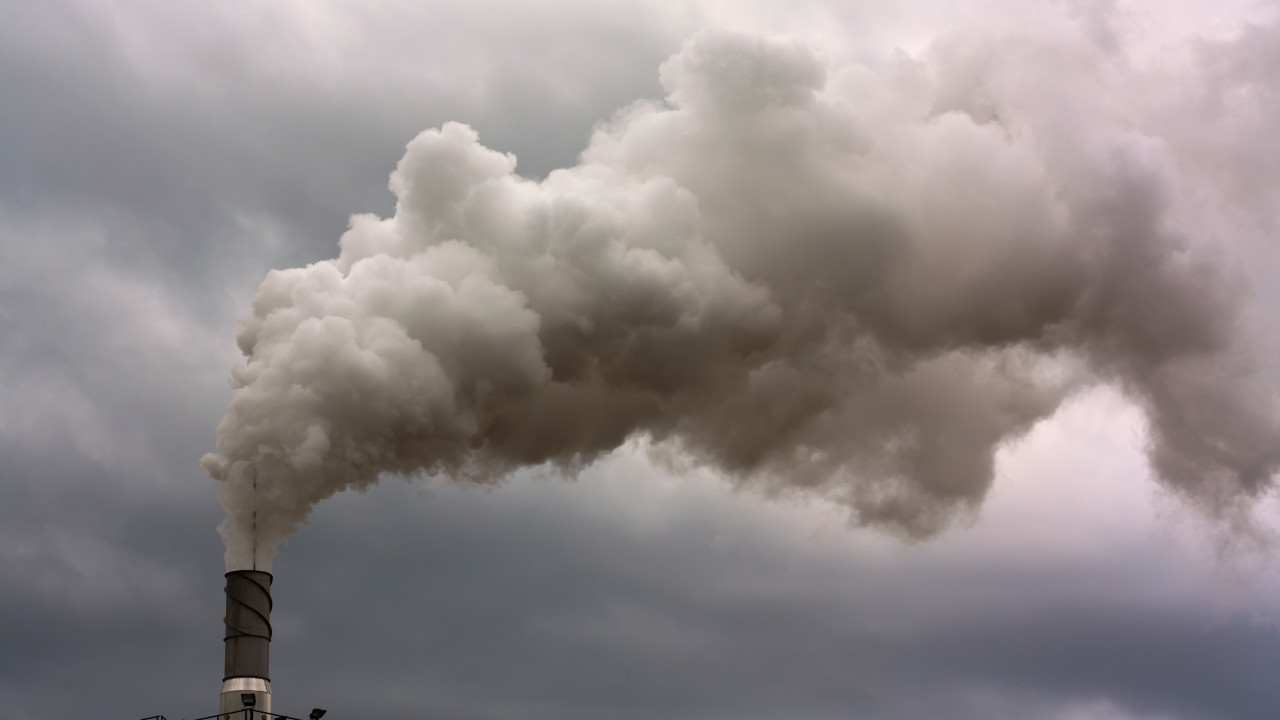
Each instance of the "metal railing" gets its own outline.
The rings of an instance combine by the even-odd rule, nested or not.
[[[231,711],[193,719],[194,720],[302,720],[291,716],[267,712],[250,707],[241,710]]]
[[[191,720],[303,720],[291,716],[263,711],[250,707],[241,710],[219,713],[198,718],[194,718]],[[143,720],[167,720],[163,714],[140,719]]]

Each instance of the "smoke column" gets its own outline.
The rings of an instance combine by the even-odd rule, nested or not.
[[[1273,393],[1257,370],[1240,315],[1240,286],[1180,209],[1205,186],[1192,136],[1165,122],[1181,97],[1146,98],[1153,79],[1097,43],[1075,37],[1053,42],[964,37],[939,40],[927,53],[871,65],[830,66],[800,40],[702,33],[661,67],[664,100],[637,102],[598,128],[577,164],[535,182],[515,174],[515,157],[485,148],[470,127],[452,122],[413,138],[389,181],[398,203],[391,218],[354,215],[335,259],[268,274],[237,337],[248,362],[232,371],[234,394],[204,466],[220,483],[229,568],[268,568],[280,540],[297,529],[316,503],[344,489],[369,487],[383,474],[443,473],[461,482],[492,483],[517,467],[546,463],[573,469],[637,436],[766,493],[810,490],[847,504],[855,521],[919,537],[938,531],[956,511],[978,506],[991,484],[995,451],[1049,415],[1082,383],[1114,382],[1148,413],[1151,466],[1164,484],[1216,514],[1229,511],[1270,487],[1280,447]],[[1209,93],[1211,76],[1184,79]]]

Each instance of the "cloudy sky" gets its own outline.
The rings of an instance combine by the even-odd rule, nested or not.
[[[426,473],[324,498],[275,556],[274,709],[300,717],[318,705],[340,718],[668,718],[1186,720],[1272,717],[1280,702],[1280,567],[1273,561],[1280,507],[1273,496],[1280,271],[1279,19],[1267,2],[1104,0],[930,2],[247,2],[0,0],[0,536],[0,718],[199,716],[215,711],[222,664],[223,504],[201,456],[247,457],[267,442],[224,422],[246,339],[265,367],[268,347],[308,348],[262,302],[286,283],[291,307],[328,317],[367,295],[310,293],[306,272],[348,272],[370,257],[444,278],[460,266],[415,260],[437,246],[471,248],[482,275],[524,305],[482,316],[505,363],[535,343],[533,371],[510,360],[455,394],[465,411],[433,421],[494,473],[454,483],[455,454],[407,451],[393,427],[361,447],[396,448],[380,466],[320,452],[313,466],[279,429],[295,478],[424,466]],[[649,346],[558,342],[557,326],[636,333],[636,303],[651,311],[669,298],[698,331]],[[545,207],[599,229],[602,246],[637,249],[612,265],[549,230],[544,265],[519,255]],[[592,422],[539,413],[556,384],[578,387],[613,433],[602,439]],[[347,404],[321,419],[327,448],[386,419],[353,421]],[[771,425],[770,410],[801,394],[822,409]],[[291,418],[297,409],[265,390],[239,404]],[[631,413],[589,399],[632,393],[661,400]],[[538,446],[512,417],[532,426],[580,427]],[[584,380],[572,373],[575,352],[604,369]],[[308,506],[347,482],[298,492]],[[777,396],[752,383],[778,367]],[[317,267],[262,285],[270,269]],[[464,384],[440,349],[450,389]],[[532,461],[578,463],[565,475]],[[391,383],[385,397],[419,402]],[[464,367],[490,367],[459,350]],[[515,405],[489,400],[498,385]]]

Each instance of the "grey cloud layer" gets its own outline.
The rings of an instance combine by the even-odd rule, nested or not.
[[[1149,412],[1152,464],[1167,484],[1221,512],[1268,489],[1280,446],[1280,427],[1237,321],[1237,295],[1223,272],[1168,219],[1178,193],[1198,179],[1180,175],[1177,145],[1137,127],[1090,83],[1112,60],[1091,45],[975,39],[941,42],[928,56],[877,66],[828,67],[800,41],[706,33],[661,67],[667,101],[630,105],[596,133],[578,165],[534,182],[515,175],[515,158],[483,148],[472,129],[453,123],[417,136],[391,177],[397,212],[391,217],[354,216],[337,259],[267,275],[238,338],[249,363],[234,371],[235,394],[204,467],[222,482],[230,566],[269,565],[276,545],[321,500],[343,489],[371,485],[381,473],[441,472],[484,483],[524,464],[587,462],[637,433],[671,442],[682,454],[773,490],[812,487],[848,503],[858,520],[921,535],[938,529],[955,508],[979,504],[990,485],[995,449],[1053,411],[1078,381],[1071,364],[1122,386]],[[1050,95],[1037,82],[1050,73],[1066,80]]]
[[[678,490],[654,528],[638,529],[614,512],[601,512],[602,477],[627,476],[629,463],[609,461],[576,488],[547,492],[523,480],[491,494],[446,490],[422,499],[401,486],[339,499],[316,510],[325,532],[304,533],[291,541],[276,600],[286,615],[319,596],[332,597],[275,649],[283,686],[293,694],[374,718],[431,712],[470,718],[591,718],[602,712],[629,718],[916,718],[946,715],[967,720],[1263,718],[1277,695],[1266,668],[1278,657],[1274,635],[1239,617],[1212,619],[1187,596],[1181,560],[1114,549],[1108,561],[1046,576],[1036,557],[1020,562],[948,562],[943,572],[922,572],[923,558],[897,554],[889,561],[868,550],[832,554],[762,536],[761,516],[743,511],[751,502],[704,504],[693,491]],[[371,542],[362,538],[375,518],[397,528]],[[382,588],[374,615],[363,613],[372,587]],[[388,628],[381,616],[413,619]],[[346,683],[364,690],[350,695],[334,690]],[[325,657],[318,671],[302,655]],[[308,572],[285,569],[302,557]]]

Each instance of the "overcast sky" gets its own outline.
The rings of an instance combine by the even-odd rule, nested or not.
[[[579,162],[595,131],[623,138],[621,110],[696,103],[671,89],[691,37],[778,37],[820,59],[833,85],[897,77],[895,68],[923,68],[921,77],[997,73],[1039,93],[1032,129],[1073,122],[1081,101],[1154,148],[1169,186],[1162,224],[1226,277],[1257,371],[1260,402],[1273,407],[1278,339],[1280,128],[1280,24],[1269,2],[1128,0],[752,2],[207,2],[164,0],[0,0],[0,606],[0,718],[195,716],[215,711],[221,680],[224,552],[217,484],[200,465],[231,396],[230,369],[244,362],[235,335],[266,272],[335,258],[352,213],[396,213],[388,178],[418,133],[454,120],[475,129],[483,146],[518,157],[516,172],[535,181]],[[334,719],[908,719],[1211,720],[1273,717],[1280,704],[1280,566],[1273,560],[1280,506],[1265,481],[1245,523],[1209,516],[1179,485],[1160,481],[1149,457],[1150,417],[1129,379],[1102,375],[1076,385],[1048,415],[999,444],[991,483],[926,532],[862,521],[842,498],[734,479],[700,463],[660,462],[642,433],[567,480],[544,468],[521,470],[491,488],[454,484],[446,477],[395,479],[325,500],[276,557],[272,662],[275,710],[299,717],[320,706]],[[889,93],[864,107],[872,139]],[[999,61],[963,65],[979,45]],[[1044,63],[1027,72],[1006,70],[1030,57]],[[597,160],[613,146],[590,144]]]

